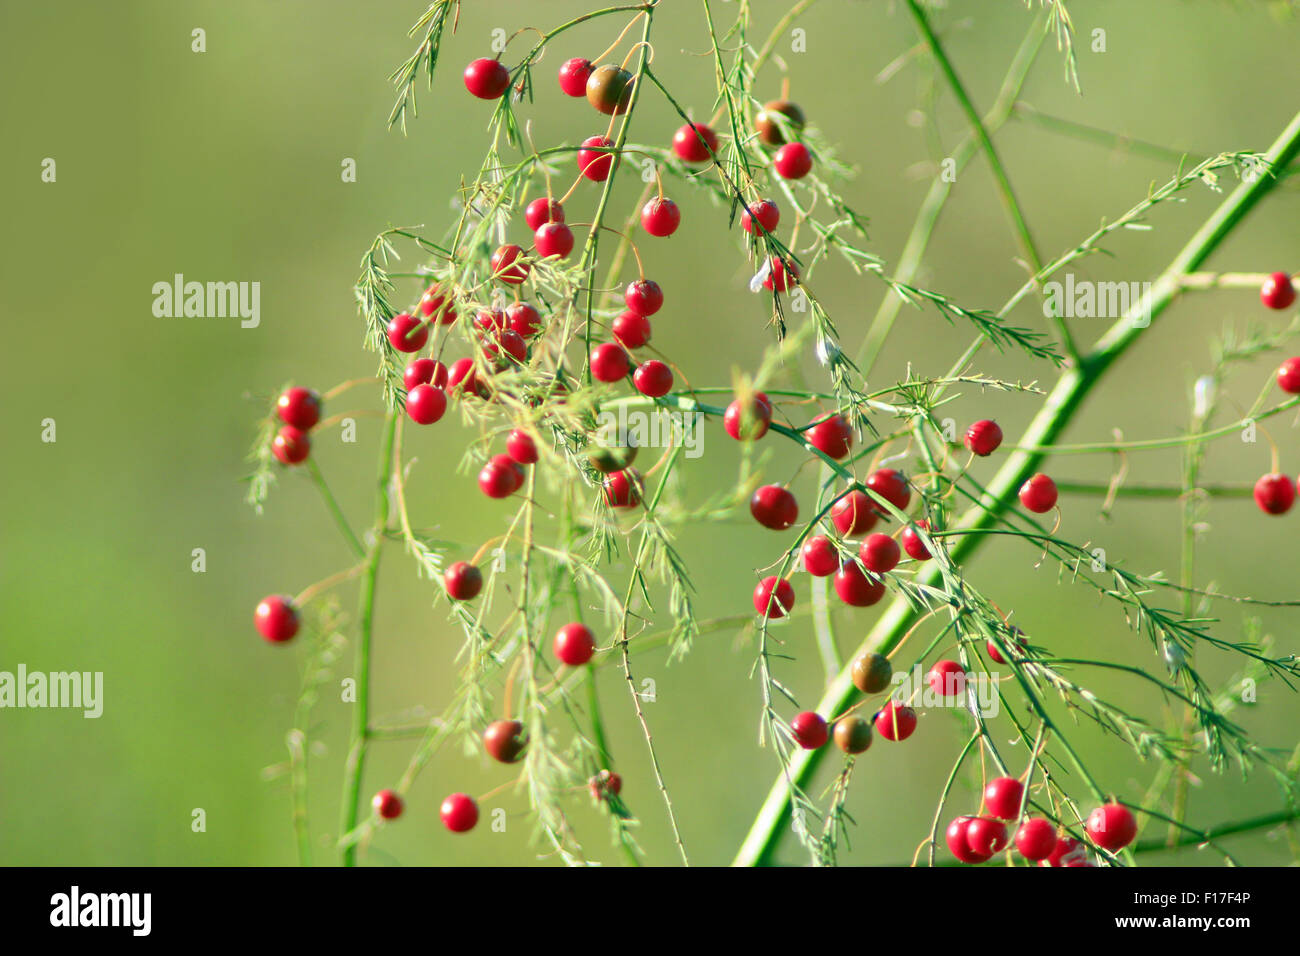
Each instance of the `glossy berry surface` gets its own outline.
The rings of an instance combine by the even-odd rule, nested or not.
[[[574,622],[565,625],[558,630],[553,642],[553,651],[557,659],[568,666],[580,666],[590,661],[594,653],[596,644],[593,632],[581,623]]]
[[[892,684],[892,666],[888,658],[876,652],[865,652],[853,660],[851,667],[851,679],[856,687],[865,694],[875,694],[884,691]]]
[[[568,225],[562,222],[550,222],[542,224],[534,233],[534,245],[538,256],[544,259],[554,257],[563,259],[569,255],[574,246],[574,236]]]
[[[633,78],[630,72],[617,65],[607,64],[595,68],[588,78],[585,93],[589,103],[600,112],[606,115],[620,115],[626,112],[629,107],[633,88]]]
[[[1130,844],[1136,836],[1137,832],[1136,818],[1130,809],[1118,803],[1108,803],[1092,811],[1087,818],[1085,829],[1090,839],[1099,847],[1114,852],[1122,849]]]
[[[563,207],[559,201],[549,197],[540,197],[531,201],[525,209],[525,221],[529,229],[536,231],[543,225],[547,223],[565,223],[565,215]]]
[[[306,460],[310,453],[311,444],[308,434],[290,425],[285,425],[278,430],[271,445],[273,455],[284,465],[297,465]]]
[[[632,469],[622,469],[611,474],[604,480],[603,487],[606,501],[611,507],[620,508],[632,507],[639,503],[639,494],[637,489],[636,472]]]
[[[283,423],[294,427],[302,431],[308,431],[317,424],[320,419],[322,408],[320,396],[314,390],[298,387],[288,389],[278,397],[276,410],[278,416]]]
[[[619,381],[627,376],[631,367],[631,361],[625,350],[619,345],[612,343],[604,343],[592,351],[590,362],[592,376],[599,382],[610,383]]]
[[[386,820],[396,819],[402,814],[404,806],[402,799],[394,791],[386,789],[378,792],[372,799],[372,808],[379,817]]]
[[[408,364],[404,370],[403,377],[404,386],[408,392],[420,384],[430,384],[439,388],[445,388],[448,382],[448,370],[442,362],[427,357],[417,359]]]
[[[1048,859],[1056,848],[1058,839],[1055,827],[1048,820],[1041,818],[1028,818],[1018,829],[1015,838],[1016,849],[1026,859],[1035,862]]]
[[[778,292],[785,292],[794,285],[800,274],[798,267],[792,262],[788,262],[774,255],[769,257],[767,274],[762,284],[766,289]]]
[[[906,478],[900,470],[889,468],[875,470],[869,476],[865,483],[867,488],[883,498],[900,511],[906,511],[911,501],[911,491]]]
[[[682,125],[674,135],[672,145],[673,152],[682,160],[692,163],[702,163],[710,161],[718,150],[719,144],[717,135],[709,126],[699,123]]]
[[[628,349],[634,349],[644,346],[651,339],[651,324],[648,318],[630,310],[625,310],[612,321],[611,332],[615,340]]]
[[[482,99],[498,99],[506,92],[510,82],[508,69],[497,59],[481,58],[473,61],[466,67],[463,76],[466,89],[475,96]]]
[[[965,692],[966,680],[966,674],[960,663],[950,660],[940,660],[927,672],[927,682],[933,692],[945,698],[951,699],[959,696]]]
[[[521,429],[515,429],[508,436],[506,446],[507,453],[517,464],[526,465],[536,463],[539,458],[537,447],[533,438],[528,432]]]
[[[793,609],[795,601],[795,590],[788,579],[779,579],[775,576],[770,576],[761,580],[754,590],[753,601],[756,612],[773,619],[783,618]]]
[[[1286,309],[1295,302],[1296,294],[1293,284],[1289,275],[1283,272],[1275,272],[1270,275],[1262,285],[1260,295],[1261,301],[1266,307],[1276,310]]]
[[[399,313],[390,320],[386,328],[387,339],[392,347],[399,352],[410,353],[419,351],[427,342],[429,333],[428,326],[409,313]]]
[[[797,715],[791,720],[790,727],[796,743],[804,749],[815,750],[825,745],[829,738],[829,731],[825,719],[815,712],[807,711]]]
[[[420,384],[408,392],[405,405],[406,412],[414,422],[424,425],[436,423],[444,415],[447,405],[446,393],[440,388],[426,384]]]
[[[254,619],[257,630],[266,641],[273,643],[281,643],[291,640],[299,630],[300,620],[297,608],[290,596],[280,595],[271,595],[259,602],[255,609]]]
[[[648,317],[658,312],[663,307],[664,299],[661,287],[654,280],[639,279],[629,284],[625,290],[624,299],[627,309],[639,315]]]
[[[462,358],[453,363],[448,374],[448,383],[447,390],[452,394],[477,394],[484,398],[488,394],[486,388],[478,379],[473,358]]]
[[[794,495],[787,489],[778,485],[766,485],[755,490],[750,500],[750,510],[752,515],[759,524],[774,530],[785,530],[795,523],[798,517],[798,506]]]
[[[886,739],[900,742],[910,737],[916,729],[918,719],[912,707],[890,700],[875,717],[876,732]]]
[[[867,607],[875,605],[882,599],[886,591],[884,583],[873,576],[866,573],[855,563],[846,563],[837,572],[834,579],[834,587],[837,595],[844,603],[854,607]]]
[[[945,832],[945,841],[951,853],[961,862],[971,864],[983,863],[991,857],[991,853],[982,854],[977,852],[969,845],[968,838],[969,827],[975,818],[970,816],[959,816],[950,823]]]
[[[656,360],[649,360],[637,368],[633,376],[634,385],[638,391],[647,396],[657,398],[666,395],[672,390],[674,379],[671,369],[663,362]]]
[[[456,321],[457,313],[453,307],[451,299],[442,289],[440,284],[436,283],[424,291],[419,304],[419,309],[424,318],[432,318],[437,324],[450,325]]]
[[[817,419],[813,425],[804,431],[803,436],[808,443],[832,459],[839,460],[848,455],[853,443],[853,432],[847,421],[838,414],[827,414]]]
[[[1274,473],[1262,476],[1255,484],[1253,493],[1255,501],[1259,508],[1269,515],[1280,515],[1290,510],[1296,498],[1296,487],[1289,477]]]
[[[864,534],[872,529],[878,520],[873,501],[862,491],[855,489],[840,497],[831,508],[830,515],[834,525],[842,536],[851,537]]]
[[[1003,822],[986,817],[975,817],[968,822],[966,835],[968,848],[978,855],[988,858],[1006,847],[1008,842],[1007,828]]]
[[[900,537],[904,551],[913,559],[919,561],[929,560],[932,556],[918,532],[917,529],[928,530],[928,522],[922,520],[914,525],[910,525],[904,529]]]
[[[992,816],[1005,820],[1013,820],[1018,817],[1024,792],[1024,787],[1020,780],[1010,777],[998,777],[988,782],[984,790],[984,800],[986,808]]]
[[[839,554],[833,542],[826,535],[815,535],[808,538],[801,547],[801,559],[805,570],[811,575],[818,577],[828,576],[836,572],[840,565]]]
[[[859,552],[859,560],[867,570],[880,575],[893,570],[897,565],[901,557],[901,551],[897,542],[888,535],[876,533],[870,535],[862,542]]]
[[[613,141],[603,136],[593,136],[584,140],[576,155],[577,165],[582,175],[589,180],[599,182],[607,180],[614,166],[615,156],[612,150],[615,145]]]
[[[870,722],[856,715],[852,715],[841,719],[836,722],[833,729],[833,737],[836,744],[844,753],[854,755],[862,753],[869,749],[874,736]]]
[[[499,455],[493,457],[481,470],[478,476],[478,483],[481,491],[490,498],[499,499],[507,497],[520,489],[525,476],[519,465],[506,455]]]
[[[738,399],[730,403],[724,413],[724,428],[730,437],[739,441],[757,440],[765,435],[769,429],[772,417],[772,406],[770,400],[765,393],[755,392],[747,402],[743,403]]]
[[[1045,860],[1041,861],[1040,866],[1061,867],[1082,866],[1087,864],[1087,849],[1080,841],[1068,836],[1061,836],[1054,847]]]
[[[1282,390],[1290,394],[1300,394],[1300,357],[1292,357],[1282,363],[1277,372],[1277,383]]]
[[[490,266],[493,277],[505,283],[513,285],[521,284],[528,278],[530,267],[527,262],[523,261],[524,252],[522,248],[516,244],[506,244],[497,248],[490,259]]]
[[[471,600],[480,593],[483,582],[482,575],[478,567],[462,560],[451,565],[444,573],[444,585],[449,596],[454,600],[465,601]]]
[[[784,100],[775,100],[765,103],[755,118],[755,130],[761,142],[769,146],[781,146],[787,142],[785,130],[796,135],[803,129],[806,123],[805,115],[801,108],[792,102]]]
[[[542,328],[542,322],[540,314],[536,308],[530,304],[521,302],[510,306],[506,312],[508,327],[525,339],[530,338],[537,334]]]
[[[1003,438],[1002,429],[992,420],[982,420],[974,423],[967,429],[964,440],[965,446],[974,454],[979,457],[985,457],[992,454],[1001,445]]]
[[[991,659],[995,662],[1001,664],[1005,664],[1006,660],[994,641],[990,639],[986,644],[986,649]],[[1010,628],[1016,644],[1024,645],[1025,639],[1022,631],[1017,627]],[[1003,642],[1006,643],[1006,638],[1003,638]]]
[[[780,209],[774,200],[765,199],[754,203],[748,204],[748,208],[742,212],[741,221],[742,228],[748,233],[757,235],[761,233],[760,227],[770,233],[775,231],[780,220]]]
[[[444,799],[440,808],[440,817],[445,827],[449,830],[456,833],[468,832],[477,824],[479,816],[479,810],[476,802],[470,797],[462,793],[453,793]]]
[[[672,235],[677,229],[681,221],[681,216],[679,208],[673,200],[665,198],[653,198],[643,206],[641,213],[641,220],[642,226],[650,235],[658,237],[666,237]]]
[[[523,734],[524,729],[522,723],[516,720],[498,720],[489,724],[483,733],[483,741],[486,752],[497,762],[508,764],[518,761],[522,755],[526,746]]]
[[[558,73],[558,81],[563,92],[568,96],[577,98],[586,96],[586,87],[594,67],[590,60],[580,57],[576,57],[568,60],[562,65]]]
[[[788,143],[780,148],[774,158],[773,165],[775,170],[780,177],[789,180],[798,180],[804,178],[813,168],[813,159],[811,153],[803,143]]]
[[[1023,506],[1029,511],[1041,514],[1052,510],[1058,499],[1058,492],[1054,481],[1047,475],[1040,473],[1033,476],[1022,485],[1019,492],[1019,498]]]

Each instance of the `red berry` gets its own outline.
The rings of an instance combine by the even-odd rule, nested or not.
[[[506,446],[507,454],[518,464],[524,465],[536,463],[539,459],[538,451],[534,440],[529,433],[521,429],[514,429],[508,437]]]
[[[629,109],[635,81],[631,73],[618,65],[606,64],[595,68],[588,79],[585,92],[588,102],[600,112],[606,115],[621,115]]]
[[[795,592],[789,580],[779,579],[775,576],[770,576],[761,580],[754,590],[753,601],[757,613],[775,619],[782,618],[793,609],[795,601]]]
[[[871,490],[887,501],[900,511],[905,511],[911,502],[911,491],[906,478],[902,473],[896,469],[885,468],[874,471],[868,478],[865,484]]]
[[[523,249],[516,244],[506,244],[499,247],[491,257],[490,264],[492,276],[507,284],[516,285],[522,284],[528,277],[530,270],[528,263],[521,260],[524,254]]]
[[[927,675],[927,681],[931,690],[945,698],[952,698],[965,694],[966,674],[960,663],[950,660],[942,660],[933,665]]]
[[[835,572],[840,567],[840,560],[838,552],[833,542],[824,535],[814,535],[806,540],[801,549],[801,556],[805,570],[810,574],[817,577],[825,577]]]
[[[644,206],[641,213],[641,220],[643,228],[652,235],[658,237],[666,237],[675,232],[680,223],[681,216],[677,205],[673,200],[665,198],[655,198],[647,202]]]
[[[1275,272],[1268,277],[1261,288],[1260,296],[1263,304],[1270,309],[1280,310],[1288,308],[1296,300],[1296,293],[1289,275],[1284,272]]]
[[[1006,847],[1008,842],[1008,832],[1003,822],[986,817],[975,817],[967,824],[967,844],[971,851],[987,858]]]
[[[729,404],[724,414],[724,428],[733,439],[745,441],[757,440],[767,433],[772,417],[772,405],[766,394],[761,392],[755,392],[744,407],[739,399]]]
[[[785,292],[792,286],[799,277],[800,271],[797,265],[792,261],[788,262],[774,255],[769,258],[769,270],[763,284],[766,289],[778,292]]]
[[[1274,473],[1262,476],[1254,486],[1254,499],[1261,510],[1270,515],[1280,515],[1291,509],[1296,497],[1296,487],[1288,477]]]
[[[592,376],[598,381],[608,383],[620,381],[628,375],[631,365],[630,358],[622,347],[613,343],[606,343],[599,346],[592,352],[590,362]]]
[[[482,735],[485,749],[492,758],[501,763],[508,764],[515,763],[522,756],[526,742],[523,736],[523,724],[515,720],[498,720],[489,724]]]
[[[544,259],[554,256],[562,259],[568,256],[574,245],[574,237],[572,231],[565,223],[559,222],[545,223],[536,230],[534,237],[535,246],[538,256]]]
[[[297,608],[291,597],[283,595],[271,595],[260,601],[255,610],[255,626],[264,639],[272,643],[283,643],[293,638],[299,630],[300,620]]]
[[[503,330],[506,326],[506,321],[504,313],[498,310],[481,311],[475,316],[474,325],[481,333],[491,334]]]
[[[428,326],[408,313],[399,313],[390,320],[387,326],[387,338],[391,346],[399,352],[410,353],[419,351],[427,341],[429,333]]]
[[[976,456],[985,457],[992,454],[1001,444],[1003,437],[1003,432],[996,422],[989,420],[980,420],[971,425],[966,432],[964,442],[967,448],[973,452]]]
[[[479,816],[478,804],[470,797],[462,793],[453,793],[446,798],[441,805],[440,816],[445,827],[452,832],[461,833],[471,830],[477,823]]]
[[[1028,818],[1018,829],[1015,839],[1017,849],[1024,858],[1031,861],[1040,861],[1049,858],[1057,847],[1058,840],[1055,828],[1049,821],[1042,818]]]
[[[451,298],[442,292],[440,284],[436,283],[428,288],[422,296],[419,305],[420,310],[427,319],[437,313],[437,323],[443,325],[451,325],[457,320],[457,314],[452,305]]]
[[[472,358],[462,358],[453,363],[448,376],[448,385],[447,390],[452,394],[475,394],[485,398],[489,393],[485,384],[479,381]]]
[[[876,533],[870,535],[862,542],[859,552],[859,559],[866,569],[877,574],[883,574],[893,570],[897,565],[901,556],[900,547],[894,539],[884,534]]]
[[[872,499],[862,491],[854,489],[839,498],[832,507],[830,513],[834,525],[841,535],[850,537],[866,533],[877,523],[877,516]]]
[[[747,209],[742,212],[741,221],[742,228],[747,232],[753,234],[760,234],[760,230],[755,227],[755,219],[758,226],[770,233],[775,231],[780,219],[780,210],[774,200],[765,199],[749,205]]]
[[[520,302],[510,306],[507,310],[507,319],[509,327],[515,332],[526,339],[535,335],[541,330],[541,317],[536,308],[529,304]]]
[[[983,863],[991,857],[991,853],[985,854],[977,853],[968,843],[968,829],[975,818],[970,816],[959,816],[950,823],[945,832],[945,838],[949,849],[958,860],[964,863],[973,864]]]
[[[616,156],[611,151],[615,145],[613,141],[603,136],[593,136],[584,140],[581,147],[577,152],[577,164],[581,174],[591,181],[604,182],[612,171]]]
[[[430,384],[439,388],[445,388],[448,382],[448,370],[442,363],[434,359],[425,357],[417,359],[408,364],[403,374],[404,386],[408,392],[421,384]]]
[[[627,348],[632,349],[641,347],[651,340],[651,324],[647,318],[635,312],[628,310],[621,313],[613,322],[611,328],[614,339]]]
[[[633,378],[635,387],[643,394],[653,398],[662,397],[672,390],[674,380],[672,370],[664,363],[657,360],[649,360],[636,369]]]
[[[271,448],[274,455],[283,465],[296,465],[306,460],[309,455],[311,446],[308,435],[293,426],[285,425],[280,428],[272,442]]]
[[[1279,368],[1277,372],[1277,381],[1280,388],[1290,394],[1300,394],[1300,357],[1294,357],[1286,360]]]
[[[1094,809],[1087,819],[1085,828],[1089,838],[1099,847],[1114,852],[1121,850],[1133,841],[1137,833],[1137,824],[1135,816],[1130,809],[1118,803],[1109,803]]]
[[[699,163],[708,162],[718,151],[719,143],[717,135],[709,126],[699,123],[682,125],[674,134],[672,148],[676,155],[686,162]]]
[[[510,82],[508,69],[498,59],[480,58],[471,62],[464,71],[464,82],[467,90],[477,97],[484,99],[498,99],[504,94]]]
[[[990,639],[986,644],[986,649],[991,659],[997,663],[1001,664],[1005,664],[1006,662],[994,641]],[[1025,642],[1024,632],[1019,628],[1013,626],[1009,628],[1012,637],[1018,645],[1024,646]],[[1004,645],[1007,639],[1003,638]]]
[[[809,173],[813,166],[813,161],[810,151],[801,143],[787,143],[778,150],[775,156],[773,164],[778,175],[787,180],[796,180],[801,179]]]
[[[848,422],[841,415],[829,413],[820,417],[803,433],[807,442],[830,458],[838,460],[847,456],[853,444],[853,432]]]
[[[775,530],[784,530],[794,524],[798,516],[798,506],[794,495],[786,488],[774,484],[760,487],[753,494],[750,501],[751,514],[762,526]]]
[[[917,725],[917,717],[912,707],[890,700],[876,716],[874,721],[877,733],[886,739],[901,742],[911,736]]]
[[[1023,506],[1029,511],[1040,514],[1050,511],[1056,504],[1058,497],[1057,489],[1052,479],[1045,474],[1039,473],[1033,476],[1022,485],[1019,492],[1019,498]]]
[[[527,363],[527,346],[522,336],[512,330],[507,328],[490,335],[484,343],[484,354],[493,359],[498,368],[508,368],[514,365],[522,365]]]
[[[886,589],[882,581],[862,571],[856,563],[845,563],[835,575],[834,584],[836,593],[844,603],[856,607],[866,607],[875,605],[883,598]]]
[[[480,470],[477,483],[484,494],[493,499],[505,498],[519,490],[524,480],[523,469],[507,455],[496,455]]]
[[[391,790],[386,789],[378,792],[372,799],[372,806],[376,814],[382,819],[389,820],[399,818],[403,810],[403,802],[399,795]]]
[[[557,659],[569,666],[581,666],[591,660],[596,644],[593,632],[583,624],[575,622],[564,625],[556,634],[553,644],[553,651]]]
[[[994,779],[987,784],[984,791],[984,802],[990,814],[995,817],[1006,820],[1015,820],[1019,815],[1024,791],[1024,787],[1020,780],[1010,777],[1000,777]]]
[[[408,391],[405,405],[407,414],[416,423],[424,425],[435,423],[445,414],[447,403],[446,394],[442,389],[428,384],[421,384]]]
[[[568,59],[561,67],[558,76],[559,84],[564,93],[572,97],[585,97],[587,85],[594,67],[590,60],[580,57]]]
[[[903,530],[901,537],[903,548],[909,556],[918,561],[929,560],[932,556],[916,529],[929,530],[929,522],[923,519],[914,525],[910,525]]]
[[[1061,836],[1048,856],[1041,862],[1039,866],[1065,867],[1086,865],[1087,859],[1087,849],[1080,841],[1068,836]]]
[[[444,584],[450,598],[460,601],[466,601],[471,600],[478,595],[481,590],[483,582],[482,575],[478,567],[467,562],[461,561],[453,564],[444,572]]]
[[[547,197],[540,197],[531,201],[525,209],[525,221],[529,229],[536,231],[543,225],[547,223],[565,223],[565,214],[562,204],[557,200]]]
[[[594,799],[598,801],[621,793],[622,783],[621,775],[607,769],[603,769],[589,780],[588,787]]]
[[[659,285],[652,280],[640,279],[629,284],[625,291],[624,298],[627,309],[639,315],[647,317],[655,314],[661,309],[664,300],[663,293]]]
[[[828,726],[824,718],[812,711],[799,713],[791,720],[790,727],[796,743],[804,749],[815,750],[825,745],[829,738]]]
[[[277,413],[282,422],[303,431],[308,431],[317,424],[320,418],[322,407],[320,396],[313,390],[297,387],[286,390],[277,400]]]
[[[619,508],[632,507],[639,503],[640,499],[638,488],[639,477],[634,469],[625,469],[611,474],[604,480],[603,487],[606,502],[612,507]]]

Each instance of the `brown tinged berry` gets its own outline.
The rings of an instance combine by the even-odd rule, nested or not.
[[[845,753],[854,755],[862,753],[870,748],[873,738],[873,733],[870,722],[858,716],[849,716],[837,721],[834,727],[833,735],[836,745]]]
[[[792,102],[780,100],[766,102],[755,118],[755,130],[761,142],[769,146],[781,146],[787,142],[786,130],[795,135],[801,132],[806,124],[806,118],[801,108]]]
[[[483,733],[483,741],[486,752],[495,760],[506,765],[517,762],[523,754],[526,747],[526,741],[523,736],[523,724],[516,720],[498,720],[489,724]]]
[[[606,115],[620,115],[626,112],[630,104],[634,84],[632,74],[618,65],[606,64],[598,67],[591,73],[587,81],[585,92],[588,101],[596,110]]]
[[[889,688],[892,681],[892,665],[885,656],[875,652],[865,652],[853,660],[851,671],[851,679],[855,686],[865,694],[877,694]]]

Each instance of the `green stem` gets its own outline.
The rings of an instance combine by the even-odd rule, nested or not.
[[[314,457],[309,457],[307,462],[309,472],[318,488],[330,512],[354,553],[359,557],[364,557],[366,552],[344,515],[338,502],[328,486]]]

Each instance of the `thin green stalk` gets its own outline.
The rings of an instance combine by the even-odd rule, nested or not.
[[[1121,317],[1077,365],[1066,369],[1012,453],[990,483],[986,494],[961,517],[954,529],[966,532],[981,531],[996,523],[1015,497],[1015,490],[1031,475],[1093,388],[1114,364],[1159,318],[1177,295],[1179,277],[1199,267],[1277,182],[1270,176],[1260,176],[1253,182],[1240,184],[1203,224],[1129,314]],[[820,763],[821,750],[796,752],[789,766],[774,783],[734,861],[735,865],[759,865],[769,860],[781,836],[790,801],[787,777],[802,785],[810,779]],[[862,644],[860,651],[887,652],[897,644],[917,616],[904,599],[895,599]],[[1300,151],[1300,113],[1295,115],[1264,156],[1273,167],[1289,163]],[[817,709],[823,713],[839,713],[856,693],[847,667],[831,682]],[[950,549],[954,564],[969,558],[978,550],[982,536],[968,532]],[[934,586],[942,571],[936,564],[917,575],[916,583]],[[1133,319],[1150,314],[1150,327]]]
[[[364,548],[347,521],[337,500],[328,486],[314,457],[309,457],[307,462],[309,473],[320,491],[326,505],[335,521],[354,553],[359,557],[364,557],[366,553]]]

